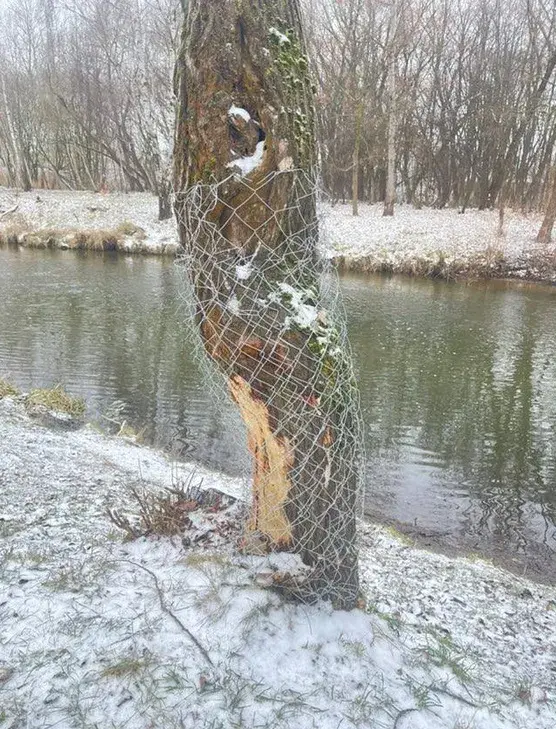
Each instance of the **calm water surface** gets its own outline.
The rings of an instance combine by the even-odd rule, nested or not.
[[[556,289],[535,286],[518,288],[500,283],[464,285],[395,278],[345,277],[342,282],[362,396],[368,461],[366,509],[372,516],[402,524],[420,537],[492,555],[546,577],[556,573]],[[235,475],[246,471],[246,455],[237,445],[242,426],[232,407],[214,404],[195,360],[186,326],[179,271],[167,260],[54,252],[0,250],[0,373],[24,388],[62,383],[71,392],[86,397],[91,417],[99,417],[121,402],[122,417],[138,428],[145,427],[147,441],[171,450],[178,457],[195,460]]]

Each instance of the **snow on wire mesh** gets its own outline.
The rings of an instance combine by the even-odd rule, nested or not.
[[[216,184],[196,184],[178,196],[178,212],[184,250],[182,260],[188,273],[187,301],[195,321],[201,364],[211,390],[220,397],[231,396],[240,410],[248,435],[248,446],[255,463],[250,491],[251,513],[246,528],[245,548],[259,547],[295,552],[311,570],[305,589],[297,576],[295,592],[300,596],[334,598],[356,590],[357,557],[354,526],[361,504],[360,476],[363,458],[359,401],[336,274],[318,253],[322,222],[316,214],[317,181],[304,171],[290,169],[272,173],[258,183],[236,174]]]

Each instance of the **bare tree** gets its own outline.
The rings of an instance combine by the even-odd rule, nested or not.
[[[547,207],[543,221],[537,237],[537,242],[546,245],[550,243],[553,229],[556,218],[556,168],[553,168],[551,172],[550,179],[551,184]]]
[[[388,127],[387,150],[387,172],[386,187],[383,216],[393,216],[396,197],[396,142],[397,120],[397,38],[398,16],[397,0],[390,0],[390,23],[389,33],[390,37],[389,50],[390,57],[388,67]]]
[[[517,0],[509,13],[505,0],[482,0],[478,4],[447,0],[303,0],[317,88],[317,117],[322,153],[322,179],[333,200],[350,201],[356,213],[361,201],[384,202],[388,212],[395,192],[400,201],[435,206],[517,207],[527,211],[543,207],[546,183],[556,146],[556,4],[551,0]],[[0,98],[0,173],[9,183],[24,187],[46,185],[74,188],[148,190],[159,196],[160,215],[169,214],[170,169],[173,117],[172,76],[182,12],[180,0],[5,0],[0,6],[2,32]]]

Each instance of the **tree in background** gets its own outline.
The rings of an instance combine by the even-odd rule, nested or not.
[[[550,177],[551,186],[544,218],[541,227],[537,236],[537,242],[546,245],[550,243],[555,221],[556,223],[556,168],[554,168]]]
[[[300,0],[301,9],[307,16],[308,39],[315,68],[318,131],[322,152],[322,180],[333,201],[350,201],[356,213],[360,201],[375,203],[391,200],[393,186],[399,201],[417,206],[502,208],[543,209],[550,170],[554,164],[556,139],[556,4],[551,0],[517,0],[511,7],[503,0],[469,3],[458,0],[395,0],[396,34],[392,33],[392,0]],[[178,0],[7,0],[0,4],[3,43],[0,49],[0,182],[10,185],[151,191],[160,196],[161,213],[167,215],[173,117],[172,74],[183,10]],[[397,94],[390,94],[394,74]]]

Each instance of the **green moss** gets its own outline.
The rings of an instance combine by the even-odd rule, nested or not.
[[[52,411],[61,412],[66,413],[75,417],[82,417],[85,411],[85,403],[83,399],[73,397],[67,394],[59,384],[58,386],[48,389],[35,389],[28,394],[25,399],[25,405],[30,408],[38,406],[42,406]]]
[[[217,167],[217,161],[215,157],[210,157],[207,162],[203,165],[201,175],[201,183],[207,184],[213,181],[215,171]]]
[[[287,105],[281,110],[291,125],[301,162],[311,161],[313,155],[314,133],[314,116],[311,109],[307,115],[302,109],[307,106],[309,100],[316,90],[310,77],[309,62],[292,28],[272,28],[269,32],[269,38],[274,60],[274,66],[285,88]]]

